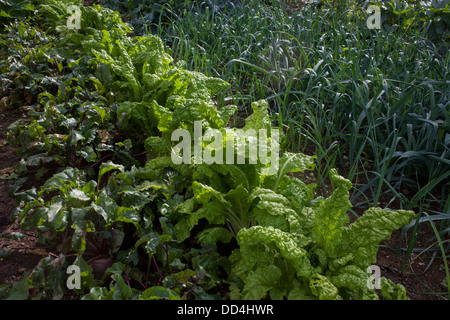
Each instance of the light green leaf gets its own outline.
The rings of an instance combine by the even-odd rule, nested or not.
[[[10,14],[9,14],[3,10],[0,10],[0,17],[4,17],[9,18],[11,17]]]
[[[168,154],[168,153],[171,149],[169,148],[168,141],[160,137],[156,136],[151,136],[145,140],[145,147],[147,150],[151,150],[158,153]]]
[[[388,300],[410,300],[407,296],[405,287],[404,287],[400,284],[396,284],[391,281],[391,280],[381,276],[380,281],[380,289],[382,296]]]
[[[131,128],[137,128],[148,136],[155,136],[158,132],[157,128],[162,131],[167,130],[168,123],[171,119],[171,112],[167,109],[161,106],[154,100],[150,102],[145,101],[141,102],[125,101],[119,104],[118,111],[117,111],[120,127],[124,130],[134,130]]]
[[[238,107],[235,105],[225,105],[227,106],[223,106],[219,109],[219,113],[223,124],[226,126],[230,120],[231,116],[237,111]]]
[[[281,270],[274,265],[269,265],[266,267],[260,267],[255,270],[250,272],[247,276],[245,284],[242,292],[244,300],[259,300],[266,296],[267,292],[272,289],[276,287],[279,283],[281,275]]]
[[[348,265],[338,270],[338,275],[330,276],[330,280],[337,288],[341,289],[347,289],[341,291],[346,292],[346,296],[343,296],[344,299],[371,300],[378,300],[378,296],[374,290],[369,288],[367,281],[370,275],[364,270],[355,265]]]
[[[196,211],[198,215],[207,219],[209,223],[214,224],[221,224],[225,223],[225,218],[226,208],[223,203],[217,201],[213,201],[204,204]]]
[[[200,181],[205,181],[207,178],[209,181],[208,185],[214,189],[221,192],[224,191],[223,182],[223,177],[219,171],[218,173],[219,168],[223,170],[226,168],[222,165],[216,165],[198,164],[194,166],[194,171],[192,176],[193,180]]]
[[[352,186],[350,181],[338,175],[336,170],[332,169],[330,173],[330,177],[333,183],[335,183],[337,187],[329,198],[320,201],[318,205],[315,209],[315,220],[312,234],[320,247],[326,252],[328,256],[332,257],[336,255],[336,250],[341,247],[341,235],[344,229],[344,226],[349,222],[349,218],[347,212],[351,205],[348,191]]]
[[[293,178],[288,176],[284,176],[284,177],[280,179],[276,192],[282,195],[288,199],[294,206],[300,209],[306,205],[313,199],[314,189],[315,185],[307,185],[302,181],[296,178]],[[264,183],[268,186],[265,182],[273,181],[273,179],[265,179]]]
[[[268,227],[270,226],[284,231],[288,231],[289,227],[287,216],[294,215],[297,213],[290,207],[290,202],[284,196],[269,189],[255,188],[255,190],[250,194],[249,199],[251,201],[258,198],[257,205],[253,207],[252,211],[259,225]]]
[[[253,114],[247,117],[245,121],[246,125],[245,124],[244,129],[253,129],[257,131],[260,129],[264,129],[271,130],[271,121],[268,112],[269,105],[268,105],[267,101],[263,100],[258,100],[260,101],[252,102],[251,106],[253,110]]]
[[[214,95],[220,91],[226,89],[230,87],[230,84],[223,80],[219,78],[210,77],[206,77],[204,80],[204,84],[205,86],[209,91],[210,95]]]
[[[307,170],[314,170],[315,166],[315,162],[316,156],[310,156],[299,153],[295,153],[285,152],[280,160],[279,167],[280,168],[278,173],[281,177],[289,173],[296,172],[303,172]]]

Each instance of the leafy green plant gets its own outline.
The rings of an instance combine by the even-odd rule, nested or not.
[[[155,30],[157,24],[169,24],[173,17],[185,10],[189,10],[191,1],[184,1],[164,0],[154,1],[134,0],[130,1],[116,0],[102,0],[98,3],[106,8],[109,8],[120,13],[123,20],[133,27],[134,34],[141,35],[150,30]]]
[[[371,264],[375,263],[378,247],[377,243],[390,235],[390,233],[414,217],[414,213],[405,211],[394,212],[375,208],[369,209],[361,217],[348,226],[349,219],[346,213],[350,206],[348,199],[348,191],[351,186],[349,181],[341,177],[334,171],[331,177],[337,187],[329,198],[298,207],[293,209],[289,218],[289,228],[283,230],[265,225],[261,225],[241,230],[238,235],[239,250],[236,254],[236,263],[235,267],[245,284],[242,290],[243,299],[260,299],[268,295],[274,299],[286,298],[319,299],[377,299],[377,295],[366,286],[369,276],[366,270]],[[391,292],[397,299],[406,298],[406,291],[400,286],[396,286],[395,293]],[[392,283],[386,279],[384,285],[386,290],[391,290]],[[283,177],[288,182],[294,178]]]

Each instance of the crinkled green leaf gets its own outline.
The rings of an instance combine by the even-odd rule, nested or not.
[[[281,177],[276,193],[282,195],[288,200],[293,211],[289,211],[286,216],[289,224],[289,229],[291,233],[296,233],[310,236],[314,224],[315,210],[317,208],[307,207],[307,206],[313,199],[316,184],[306,184],[300,180],[286,175],[286,176]],[[274,186],[278,176],[269,176],[264,179],[262,186],[267,189],[272,189]]]
[[[226,205],[230,203],[225,199],[223,194],[209,186],[195,181],[192,184],[193,191],[196,199],[200,203],[204,204],[208,202],[212,199],[220,202]]]
[[[146,163],[145,168],[141,170],[141,175],[143,179],[149,180],[153,180],[160,179],[163,175],[167,168],[174,167],[175,167],[179,168],[173,164],[171,157],[161,156],[153,159],[152,159]]]
[[[289,300],[316,300],[317,298],[309,294],[310,293],[306,291],[305,288],[299,287],[297,288],[295,288],[290,291],[287,298]]]
[[[244,300],[259,300],[266,296],[267,292],[274,288],[278,286],[281,275],[281,270],[277,266],[273,265],[267,265],[269,266],[257,268],[255,271],[250,271],[246,279],[245,285],[242,292]]]
[[[187,214],[191,213],[194,209],[195,203],[195,198],[191,198],[185,201],[184,201],[177,205],[176,210],[178,212],[182,213]]]
[[[169,129],[169,123],[172,118],[172,113],[166,108],[160,105],[154,100],[150,102],[138,102],[126,101],[119,104],[118,115],[120,126],[125,130],[132,130],[137,127],[148,136],[153,136],[158,133],[158,128],[161,132]]]
[[[218,167],[215,165],[199,164],[195,165],[193,174],[191,179],[198,181],[205,181],[211,187],[216,190],[220,192],[224,192],[223,180],[223,176],[215,170]]]
[[[148,138],[147,138],[145,142],[145,146],[147,150],[151,150],[155,152],[167,154],[170,149],[166,140],[160,137],[156,136],[152,136]]]
[[[225,81],[219,78],[210,77],[206,77],[204,80],[204,84],[205,86],[209,91],[210,95],[213,95],[217,93],[222,90],[227,89],[230,85]]]
[[[254,184],[254,177],[251,176],[255,173],[251,171],[254,169],[246,165],[228,164],[224,164],[220,166],[229,173],[232,178],[232,182],[234,187],[238,187],[236,186],[240,185],[244,186],[248,191]]]
[[[92,48],[92,52],[95,56],[98,62],[103,63],[107,65],[111,68],[114,73],[123,77],[124,83],[128,88],[132,90],[134,94],[133,98],[138,101],[141,99],[141,87],[140,83],[137,78],[136,70],[129,55],[126,51],[122,44],[118,41],[116,41],[116,45],[120,48],[121,54],[117,60],[111,56],[103,49],[96,50]]]
[[[328,255],[332,257],[336,255],[336,249],[341,247],[341,239],[344,226],[350,221],[346,211],[352,207],[349,198],[349,190],[352,186],[350,181],[338,175],[336,170],[334,168],[330,173],[331,181],[336,184],[336,188],[331,196],[324,200],[320,200],[319,204],[315,209],[315,218],[313,230],[313,235],[318,244]]]
[[[309,277],[313,268],[307,256],[307,251],[299,246],[294,236],[292,236],[288,233],[272,227],[255,226],[248,229],[241,229],[237,236],[238,244],[239,244],[244,265],[247,270],[252,269],[254,265],[261,264],[261,262],[266,263],[268,257],[260,256],[266,252],[260,250],[256,250],[258,246],[265,246],[271,251],[279,254],[285,259],[290,262],[298,275],[304,277]]]
[[[50,225],[51,228],[55,230],[60,231],[64,230],[67,224],[67,217],[63,202],[61,199],[59,199],[49,206],[47,211],[48,221]]]
[[[165,72],[169,68],[169,64],[174,60],[171,56],[165,52],[164,45],[161,39],[157,36],[151,34],[144,37],[137,37],[135,44],[136,48],[139,48],[143,51],[136,53],[133,57],[133,64],[140,66],[142,66],[142,73],[145,74],[146,73],[157,74]]]
[[[252,214],[250,211],[249,195],[247,189],[240,185],[238,187],[229,191],[224,197],[230,204],[230,208],[234,213],[241,221],[245,225],[249,225],[252,221],[253,223]]]
[[[353,299],[372,300],[378,300],[378,296],[374,290],[369,288],[368,284],[368,279],[370,274],[355,265],[347,265],[339,270],[338,274],[330,277],[331,282],[337,287],[342,290],[346,289],[346,296],[344,296],[344,299],[348,299],[355,298]]]
[[[394,211],[378,208],[370,208],[354,222],[344,229],[342,235],[342,240],[339,244],[339,256],[343,257],[349,254],[353,255],[353,263],[363,268],[367,268],[370,265],[375,263],[379,244],[382,240],[386,240],[390,238],[392,232],[411,222],[416,215],[413,211],[401,210]]]
[[[339,292],[337,288],[333,285],[326,276],[319,274],[315,274],[310,277],[309,282],[309,286],[312,294],[320,300],[342,300],[342,297],[339,296]]]
[[[138,300],[180,300],[180,298],[177,293],[170,289],[162,286],[154,286],[147,289],[141,293],[137,299]]]
[[[90,197],[82,190],[77,189],[73,189],[69,191],[69,196],[74,199],[76,199],[80,201],[86,201],[90,200]]]
[[[308,185],[299,179],[290,177],[289,176],[285,176],[280,179],[276,192],[282,195],[288,199],[294,206],[300,209],[306,205],[312,200],[314,192],[315,185]],[[264,180],[264,187],[272,189],[275,183],[275,176],[271,176]]]
[[[217,201],[212,201],[204,204],[197,210],[179,218],[177,223],[174,228],[176,232],[178,241],[182,241],[188,238],[193,227],[197,225],[199,220],[203,218],[207,219],[209,223],[216,224],[223,224],[225,221],[225,213],[224,215],[225,208],[223,204]]]
[[[313,170],[315,167],[315,162],[316,156],[310,156],[299,153],[295,153],[285,152],[281,158],[279,162],[279,170],[278,175],[283,176],[289,173],[296,172],[303,172],[307,170]]]
[[[271,122],[270,118],[268,114],[268,110],[269,106],[266,100],[258,100],[260,101],[252,102],[251,106],[253,111],[253,113],[245,119],[246,124],[244,129],[253,129],[257,131],[260,129],[271,129]]]
[[[288,231],[289,227],[287,216],[295,214],[295,211],[290,207],[290,203],[284,196],[269,189],[256,188],[250,195],[250,201],[258,198],[257,204],[252,210],[253,213],[259,225],[268,227],[271,226],[279,229],[283,231]]]
[[[238,109],[236,105],[225,105],[227,106],[222,106],[219,110],[220,117],[222,121],[223,124],[226,125],[229,123],[231,117],[237,110]]]

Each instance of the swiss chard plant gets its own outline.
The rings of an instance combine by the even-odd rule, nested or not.
[[[330,177],[337,187],[328,199],[312,199],[288,189],[286,210],[290,209],[285,230],[264,224],[241,230],[238,234],[239,249],[233,252],[234,268],[244,285],[239,295],[245,299],[259,299],[269,296],[276,299],[378,299],[377,293],[368,284],[370,274],[366,270],[375,263],[379,242],[389,237],[391,232],[401,227],[415,216],[411,211],[394,211],[372,208],[368,210],[354,222],[350,224],[346,212],[350,207],[348,191],[351,187],[351,183],[333,171]],[[382,296],[398,299],[406,298],[404,287],[393,284],[389,279],[382,279]],[[304,200],[307,204],[299,205],[289,205],[290,199],[300,199]],[[273,207],[268,203],[267,210]],[[295,178],[284,178],[291,180]]]

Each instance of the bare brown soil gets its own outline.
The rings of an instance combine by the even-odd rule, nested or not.
[[[21,228],[19,224],[11,219],[11,214],[16,206],[16,201],[8,192],[8,186],[14,182],[10,177],[14,172],[14,167],[20,160],[16,154],[14,148],[6,144],[6,130],[9,125],[22,117],[21,113],[5,110],[0,110],[0,250],[6,257],[0,259],[0,284],[14,282],[20,280],[24,272],[32,270],[37,264],[43,255],[47,255],[44,250],[37,245],[37,236],[35,232],[24,232]],[[20,233],[24,236],[18,240],[13,239],[13,236]]]

